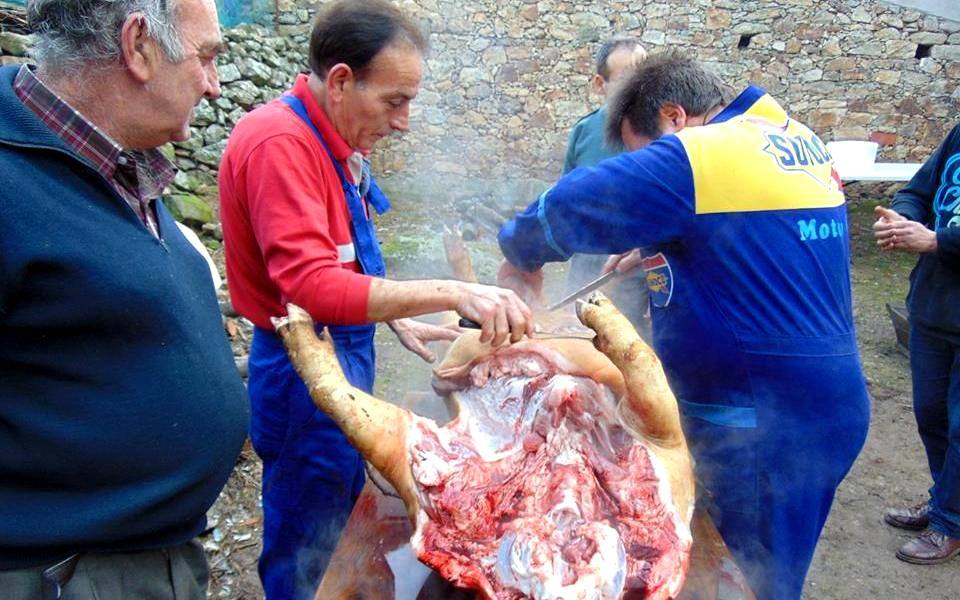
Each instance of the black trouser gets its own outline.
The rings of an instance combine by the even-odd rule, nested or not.
[[[203,551],[199,543],[193,541],[183,545],[155,550],[121,553],[101,553],[79,554],[54,564],[10,571],[0,571],[0,596],[22,600],[103,600],[110,599],[165,600],[205,600],[209,571]]]

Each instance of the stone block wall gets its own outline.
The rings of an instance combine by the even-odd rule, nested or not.
[[[515,5],[495,18],[454,3],[424,9],[435,31],[420,121],[406,138],[382,151],[385,167],[402,167],[408,156],[421,154],[420,147],[460,148],[470,152],[465,161],[437,156],[437,170],[510,175],[516,167],[546,179],[558,171],[566,132],[583,111],[592,54],[600,40],[612,31],[629,31],[640,37],[648,48],[680,47],[709,63],[737,88],[752,82],[763,86],[826,139],[867,139],[872,136],[890,144],[882,155],[887,160],[920,160],[940,141],[960,107],[960,93],[956,93],[960,70],[960,24],[875,2],[790,0],[779,2],[702,2],[666,3],[614,2],[585,6],[569,2],[542,2]],[[931,45],[929,57],[916,59],[919,44]]]
[[[244,25],[224,32],[226,50],[217,61],[222,93],[219,99],[211,101],[203,99],[195,109],[191,138],[187,141],[174,143],[170,149],[183,172],[174,184],[192,193],[201,192],[215,184],[216,172],[229,133],[238,120],[249,111],[280,95],[291,86],[297,74],[307,70],[306,57],[307,34],[274,35],[261,26]]]
[[[422,93],[416,102],[409,134],[383,142],[373,156],[377,169],[386,174],[427,174],[457,183],[533,177],[551,181],[559,173],[569,127],[599,101],[587,92],[597,45],[614,31],[635,34],[651,50],[680,47],[708,63],[736,88],[759,83],[827,141],[838,139],[873,139],[882,145],[880,160],[919,161],[929,154],[960,116],[960,23],[876,0],[690,0],[683,2],[645,0],[581,3],[564,0],[526,0],[519,2],[431,0],[403,0],[398,3],[426,26],[432,43]],[[289,0],[280,18],[304,24],[300,16],[311,13],[310,4]]]
[[[509,3],[492,0],[399,0],[399,5],[413,15],[431,35],[422,92],[414,104],[410,132],[383,141],[373,154],[374,167],[388,188],[401,188],[413,194],[431,194],[442,189],[445,195],[514,194],[517,183],[527,194],[531,181],[551,181],[559,174],[569,128],[599,101],[588,93],[594,54],[600,42],[614,32],[633,33],[651,50],[680,47],[708,63],[736,88],[759,83],[827,141],[838,139],[873,139],[882,144],[880,160],[922,161],[960,118],[960,23],[874,0],[688,0],[681,2],[644,0],[580,3],[567,0],[525,0]],[[180,191],[203,195],[215,182],[215,171],[229,130],[245,112],[280,94],[306,66],[307,38],[317,3],[300,0],[278,0],[273,29],[246,25],[226,32],[227,50],[219,61],[224,96],[197,107],[193,138],[171,150],[185,172],[177,180]],[[22,37],[17,33],[0,40],[3,62],[23,61]]]
[[[0,66],[27,62],[27,52],[32,41],[27,27],[24,9],[20,6],[6,1],[0,0]]]

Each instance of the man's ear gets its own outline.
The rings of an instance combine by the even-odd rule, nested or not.
[[[591,87],[594,93],[602,97],[606,96],[606,82],[604,78],[599,74],[594,74],[594,75],[591,81]]]
[[[329,69],[325,81],[325,85],[328,96],[332,101],[338,102],[342,101],[343,97],[344,88],[353,84],[354,80],[354,73],[349,65],[342,63],[338,63]]]
[[[662,129],[666,132],[673,132],[678,131],[687,125],[687,115],[683,107],[677,104],[667,102],[662,105],[659,112]]]
[[[122,26],[120,36],[122,59],[132,77],[140,83],[145,84],[153,77],[158,61],[162,59],[158,45],[149,35],[146,17],[141,13],[132,13],[127,17]]]

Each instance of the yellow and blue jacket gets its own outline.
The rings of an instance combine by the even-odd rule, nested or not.
[[[856,355],[850,285],[848,228],[844,194],[825,144],[806,126],[789,118],[783,108],[760,88],[750,86],[706,126],[686,128],[640,149],[570,173],[502,228],[499,239],[505,258],[523,270],[534,271],[546,262],[566,260],[572,253],[620,253],[636,247],[644,247],[646,276],[653,306],[654,344],[678,397],[690,403],[715,403],[718,390],[724,390],[723,405],[748,407],[754,405],[744,358],[750,352],[787,357]]]

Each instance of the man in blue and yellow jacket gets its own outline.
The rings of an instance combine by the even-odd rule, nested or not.
[[[825,145],[760,89],[752,86],[730,101],[724,83],[697,63],[674,52],[648,58],[623,84],[609,105],[607,136],[622,140],[631,151],[590,168],[574,170],[502,228],[499,238],[507,262],[501,271],[502,280],[517,278],[533,283],[543,263],[566,260],[572,253],[621,253],[644,246],[643,266],[653,302],[654,344],[680,405],[699,480],[708,492],[713,518],[759,598],[797,598],[836,489],[864,444],[869,420],[869,404],[856,343],[852,316],[847,220],[842,189]]]

